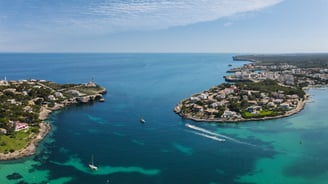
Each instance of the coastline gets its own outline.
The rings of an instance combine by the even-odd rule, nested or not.
[[[228,76],[224,76],[225,81],[235,83],[243,83],[256,82],[255,92],[263,87],[258,85],[261,82],[269,80],[275,81],[283,88],[269,86],[275,84],[267,83],[269,87],[265,87],[265,92],[270,91],[269,95],[265,93],[254,95],[250,84],[245,84],[246,88],[246,94],[244,89],[232,88],[224,86],[218,89],[212,88],[201,93],[192,95],[190,97],[179,102],[174,109],[175,113],[184,118],[200,122],[235,122],[258,121],[282,118],[293,115],[303,110],[308,101],[309,95],[303,90],[326,86],[328,79],[328,73],[320,74],[328,69],[324,70],[320,67],[308,69],[305,64],[301,65],[293,65],[295,58],[286,58],[293,64],[279,62],[276,66],[271,62],[272,58],[267,58],[266,63],[257,57],[257,55],[238,55],[233,57],[233,61],[243,61],[255,63],[255,64],[245,64],[241,67],[233,68],[226,72],[239,73],[235,75]],[[256,74],[255,70],[263,70],[266,72]],[[295,90],[283,89],[284,88],[294,87]],[[320,81],[316,75],[322,75]],[[272,89],[275,95],[271,95]],[[290,93],[284,93],[284,90],[286,90]],[[242,94],[238,92],[244,90]],[[260,63],[259,67],[255,65]],[[262,110],[264,106],[266,110]],[[228,99],[226,94],[229,94]],[[268,106],[268,101],[271,104]],[[250,98],[251,103],[248,102]],[[258,93],[262,91],[260,89]],[[262,57],[263,55],[258,55]],[[280,88],[280,90],[275,91]]]
[[[252,121],[260,121],[267,120],[278,119],[287,117],[291,116],[300,112],[304,109],[305,105],[308,101],[309,96],[310,95],[306,94],[303,100],[299,101],[296,108],[293,109],[288,111],[284,114],[270,117],[270,116],[258,118],[250,118],[246,119],[244,118],[230,119],[222,118],[208,119],[204,119],[191,116],[181,113],[181,109],[183,100],[174,108],[174,112],[183,118],[186,119],[192,120],[196,122],[200,122],[227,123],[234,123]]]
[[[30,156],[36,153],[36,150],[39,143],[47,136],[51,129],[51,124],[46,122],[45,120],[48,119],[50,113],[57,110],[61,109],[69,105],[73,104],[82,103],[86,103],[85,101],[81,101],[75,100],[71,102],[63,104],[57,104],[53,107],[41,106],[39,114],[39,119],[43,122],[39,123],[39,132],[36,134],[32,134],[32,137],[30,142],[23,148],[22,149],[7,153],[0,153],[0,161],[11,160],[15,160],[20,159],[24,157]],[[85,97],[89,100],[86,102],[95,101],[97,95],[106,93],[107,91],[104,87],[102,90],[98,91],[96,95],[89,95]]]
[[[38,125],[40,126],[38,134],[34,134],[31,142],[24,147],[23,149],[15,151],[11,153],[3,154],[5,153],[0,153],[0,160],[12,160],[21,159],[19,158],[30,156],[36,153],[36,149],[39,143],[44,139],[51,129],[51,125],[50,124],[43,121]]]
[[[36,153],[36,151],[38,144],[47,136],[51,129],[51,127],[50,123],[45,122],[51,112],[54,112],[43,106],[42,106],[40,110],[39,117],[40,121],[41,119],[42,121],[39,125],[39,130],[38,134],[33,134],[33,136],[31,142],[24,147],[23,149],[15,151],[14,152],[5,154],[6,153],[0,153],[0,160],[16,160],[25,157],[30,156]],[[53,110],[58,110],[65,106],[54,106],[57,108]]]

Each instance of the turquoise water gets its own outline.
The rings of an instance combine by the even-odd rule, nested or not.
[[[274,183],[328,183],[328,149],[326,145],[328,124],[326,116],[328,95],[326,88],[309,90],[310,101],[302,112],[287,118],[262,122],[232,123],[228,124],[198,123],[182,119],[173,112],[174,106],[182,99],[223,82],[223,78],[230,62],[234,66],[241,66],[244,62],[232,62],[232,54],[0,54],[0,78],[6,76],[9,80],[37,78],[63,83],[83,83],[94,77],[95,81],[108,89],[108,93],[105,97],[106,103],[71,106],[52,114],[49,119],[53,129],[40,146],[36,155],[21,160],[0,162],[0,183],[77,183],[225,183]],[[99,170],[95,172],[89,170],[88,165],[92,154]],[[24,177],[17,180],[9,180],[5,177],[15,172]],[[139,123],[141,116],[147,121],[144,125]],[[226,142],[220,142],[216,138],[225,138]]]

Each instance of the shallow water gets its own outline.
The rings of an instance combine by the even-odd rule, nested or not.
[[[94,77],[96,82],[107,88],[108,93],[105,97],[106,102],[83,105],[76,105],[68,107],[51,115],[48,122],[55,128],[38,149],[39,153],[34,156],[15,161],[0,162],[0,183],[16,183],[23,181],[30,183],[197,183],[324,183],[328,180],[328,149],[325,145],[328,135],[326,130],[328,123],[325,114],[328,110],[327,99],[328,101],[327,88],[309,90],[310,101],[302,112],[290,117],[262,122],[230,123],[197,123],[182,119],[173,112],[173,108],[178,102],[194,93],[202,91],[222,82],[229,63],[238,66],[245,62],[233,62],[231,54],[0,54],[0,74],[10,80],[35,78],[50,80],[61,83],[84,83]],[[92,154],[99,169],[95,172],[89,170],[88,165]],[[16,172],[24,177],[18,180],[9,180],[5,177]],[[138,123],[141,117],[145,118],[146,124]],[[215,138],[225,139],[225,142],[219,141]]]

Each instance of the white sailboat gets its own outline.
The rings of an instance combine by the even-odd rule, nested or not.
[[[146,122],[145,119],[141,118],[140,121],[140,123],[144,124]]]
[[[89,164],[89,168],[92,170],[98,170],[98,167],[94,165],[93,159],[93,155],[92,154],[91,161]]]

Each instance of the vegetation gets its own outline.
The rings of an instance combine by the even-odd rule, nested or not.
[[[299,97],[303,97],[305,94],[304,90],[301,89],[303,88],[289,87],[283,86],[278,84],[278,82],[273,80],[267,79],[265,80],[257,83],[251,82],[246,82],[236,83],[236,87],[237,85],[239,89],[244,90],[254,90],[263,92],[268,93],[276,92],[278,91],[282,91],[287,95],[293,95],[295,94],[299,96]]]
[[[252,118],[260,118],[270,116],[270,117],[279,115],[279,113],[275,111],[271,110],[263,110],[259,112],[260,113],[253,114],[249,112],[245,111],[246,112],[242,112],[242,117],[247,119]]]
[[[9,135],[1,135],[0,138],[0,153],[5,153],[14,152],[15,150],[19,150],[23,148],[28,145],[31,139],[31,137],[33,134],[33,132],[31,132],[35,129],[31,129],[27,131],[23,131],[15,132],[15,134]]]
[[[245,55],[232,57],[235,60],[250,61],[255,63],[244,64],[244,66],[231,69],[230,72],[236,72],[235,75],[225,76],[226,81],[235,83],[224,83],[210,89],[199,94],[194,95],[177,106],[175,112],[183,116],[197,119],[215,121],[223,121],[228,120],[235,121],[252,118],[272,117],[282,115],[288,115],[300,110],[301,105],[303,105],[306,94],[304,90],[307,87],[324,85],[328,84],[328,54],[286,54],[282,55]],[[285,112],[292,112],[288,114]]]
[[[201,93],[193,95],[192,98],[185,99],[181,104],[180,108],[175,111],[189,117],[194,117],[198,119],[211,120],[242,119],[273,117],[284,114],[288,111],[295,108],[303,97],[304,98],[305,93],[301,88],[285,86],[276,81],[267,79],[267,80],[256,82],[240,82],[235,84],[225,83],[219,85]]]
[[[0,90],[0,153],[9,153],[17,151],[15,150],[20,150],[29,144],[34,136],[39,133],[39,124],[41,121],[39,118],[40,111],[42,107],[46,108],[55,107],[56,103],[60,104],[73,103],[77,102],[76,97],[84,95],[97,95],[105,89],[92,82],[88,83],[88,85],[80,84],[57,84],[52,82],[32,80],[28,81],[24,80],[25,81],[1,81]],[[17,125],[23,126],[21,130],[15,131]],[[29,128],[26,128],[27,124]]]
[[[75,89],[86,95],[91,95],[97,93],[97,92],[102,90],[103,88],[99,86],[92,87],[78,86],[73,89]]]
[[[328,54],[324,53],[320,54],[284,54],[264,55],[242,55],[233,57],[234,60],[253,61],[257,61],[262,63],[260,64],[270,65],[282,63],[285,63],[293,65],[304,68],[309,68],[316,67],[327,68],[328,66]]]
[[[43,84],[57,91],[62,89],[66,89],[75,87],[77,85],[75,84],[60,84],[48,81],[44,82],[43,83]]]
[[[94,86],[90,87],[85,85],[79,84],[59,84],[47,81],[22,81],[18,82],[9,82],[8,85],[4,85],[0,86],[0,128],[6,129],[8,134],[13,134],[15,126],[9,121],[14,122],[18,121],[30,123],[30,125],[38,124],[40,122],[39,117],[40,110],[41,106],[46,105],[49,107],[54,107],[55,103],[59,103],[65,99],[69,99],[75,97],[70,90],[74,90],[79,92],[81,94],[87,95],[96,94],[104,88],[98,86]],[[61,93],[62,97],[55,97],[57,93]]]

